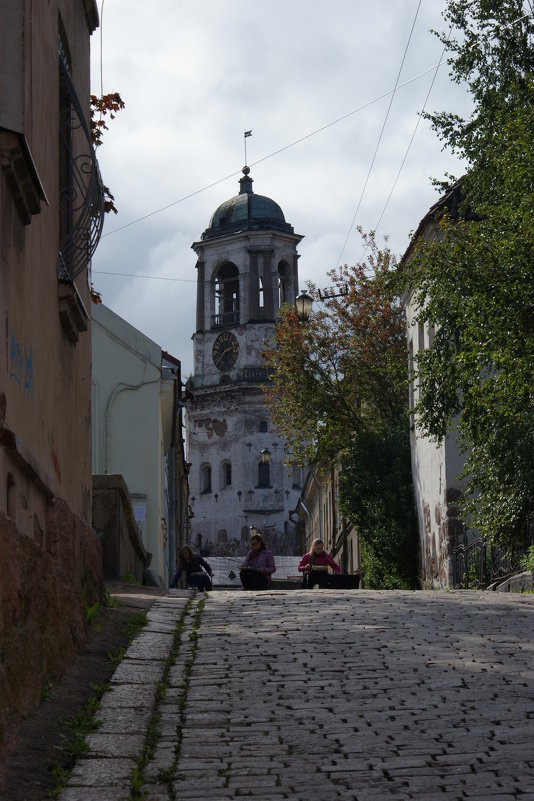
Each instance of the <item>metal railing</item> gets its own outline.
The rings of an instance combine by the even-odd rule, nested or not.
[[[534,545],[534,517],[531,515],[525,527],[523,541],[517,551],[512,555],[509,550],[496,546],[488,545],[480,536],[469,540],[469,532],[464,532],[461,541],[455,543],[452,556],[453,562],[453,571],[452,583],[455,588],[468,589],[483,589],[496,582],[504,580],[520,570],[520,561],[530,546]]]
[[[100,240],[104,221],[105,191],[86,119],[74,87],[65,58],[59,51],[61,99],[61,123],[60,130],[62,173],[62,183],[60,190],[61,241],[59,245],[58,276],[61,280],[72,281],[86,268]]]
[[[212,328],[217,328],[232,325],[239,324],[239,311],[231,311],[212,315]]]

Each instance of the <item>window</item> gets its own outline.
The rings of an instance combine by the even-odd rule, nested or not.
[[[258,429],[260,433],[267,433],[268,431],[268,421],[266,420],[261,420],[259,423],[259,429]]]
[[[222,466],[222,488],[231,486],[232,482],[232,467],[230,462],[225,462]]]
[[[201,494],[208,494],[212,492],[211,483],[211,466],[207,464],[203,464],[200,469],[200,480]]]
[[[239,273],[237,267],[233,264],[229,262],[220,267],[215,280],[215,312],[214,325],[218,326],[231,325],[239,322]]]
[[[284,262],[280,262],[278,269],[278,308],[281,308],[284,303],[290,302],[289,298],[290,276],[290,269],[288,264]]]
[[[265,488],[270,487],[270,465],[262,462],[258,463],[258,487],[262,487]]]

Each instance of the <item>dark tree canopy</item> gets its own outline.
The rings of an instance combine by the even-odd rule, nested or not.
[[[294,307],[284,306],[275,333],[275,344],[263,355],[272,375],[272,383],[266,390],[274,427],[288,440],[291,461],[301,464],[342,465],[340,508],[357,528],[360,538],[367,587],[415,587],[417,580],[417,536],[411,479],[407,407],[408,379],[404,311],[388,280],[396,267],[395,260],[387,247],[380,249],[371,235],[364,237],[367,257],[365,263],[332,271],[329,275],[336,293],[347,292],[318,304],[309,322],[300,324]],[[318,300],[318,292],[310,285],[310,293]]]
[[[466,455],[465,477],[469,487],[464,512],[483,536],[514,549],[520,545],[534,501],[534,38],[531,4],[512,0],[450,0],[444,17],[454,28],[449,44],[452,79],[467,84],[474,103],[469,120],[445,112],[431,116],[434,128],[445,144],[469,163],[461,184],[463,199],[458,219],[445,216],[441,223],[441,236],[431,244],[418,242],[402,278],[415,289],[419,320],[436,328],[433,345],[420,356],[416,365],[421,392],[417,410],[420,429],[429,436],[440,440],[456,422]]]

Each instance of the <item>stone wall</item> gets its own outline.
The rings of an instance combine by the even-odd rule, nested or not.
[[[93,475],[93,527],[101,541],[103,558],[103,573],[105,579],[114,579],[129,575],[135,577],[142,585],[145,567],[150,563],[150,555],[146,552],[133,516],[132,505],[127,485],[122,475]]]
[[[3,567],[0,590],[0,741],[6,723],[13,714],[26,715],[39,704],[46,681],[56,677],[83,647],[87,632],[86,609],[102,597],[102,560],[100,544],[90,528],[73,515],[63,501],[57,500],[50,503],[47,511],[45,547],[21,533],[10,519],[0,513],[0,563]]]

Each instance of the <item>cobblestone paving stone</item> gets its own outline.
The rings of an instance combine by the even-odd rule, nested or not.
[[[79,761],[59,801],[129,801],[134,768],[139,768],[137,789],[147,801],[222,801],[245,797],[265,800],[330,801],[341,798],[362,801],[534,801],[534,596],[471,592],[379,592],[359,591],[218,592],[190,597],[170,597],[156,602],[149,614],[149,623],[117,670],[99,716],[103,726],[89,738],[88,757]]]

